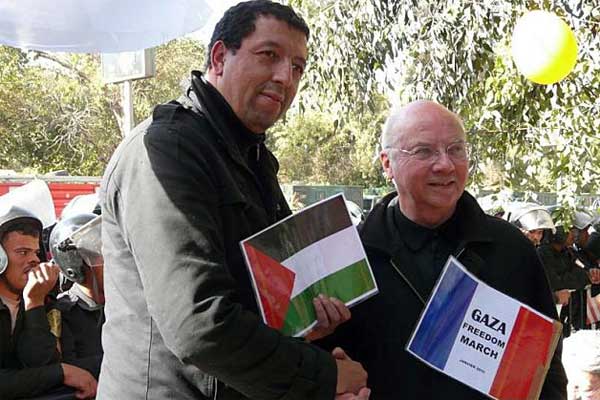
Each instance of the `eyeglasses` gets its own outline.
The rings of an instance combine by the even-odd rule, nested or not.
[[[408,150],[396,148],[387,148],[385,149],[398,151],[409,157],[420,161],[433,163],[438,160],[442,153],[441,151],[431,146],[425,145],[415,146],[412,150]],[[444,151],[453,162],[463,162],[468,160],[470,152],[470,146],[468,143],[460,141],[449,144]]]

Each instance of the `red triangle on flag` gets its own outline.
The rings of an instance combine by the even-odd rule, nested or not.
[[[278,262],[246,242],[244,246],[259,294],[260,300],[265,316],[267,324],[276,329],[281,329],[284,324],[284,320],[289,306],[295,278],[295,273]]]

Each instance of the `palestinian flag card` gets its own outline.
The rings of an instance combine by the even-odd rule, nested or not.
[[[377,286],[363,247],[360,241],[356,228],[352,223],[342,194],[338,194],[306,208],[282,220],[245,240],[240,243],[251,275],[260,311],[266,324],[289,336],[303,336],[316,324],[316,316],[312,300],[320,294],[340,299],[349,307],[377,293]]]

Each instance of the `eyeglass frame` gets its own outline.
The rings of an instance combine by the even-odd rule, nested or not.
[[[400,152],[404,154],[411,159],[423,162],[433,163],[438,161],[442,155],[442,151],[439,150],[439,148],[433,149],[433,146],[425,145],[416,145],[413,150],[409,150],[393,147],[385,147],[384,150],[395,150]],[[443,151],[448,157],[452,162],[460,162],[469,161],[470,156],[472,147],[469,143],[463,140],[459,140],[451,143],[446,146]],[[452,157],[448,151],[450,147],[457,144],[461,144],[465,146],[465,157],[456,159]],[[422,159],[418,158],[417,154],[417,150],[422,148],[426,148],[432,150],[432,154],[426,158]]]

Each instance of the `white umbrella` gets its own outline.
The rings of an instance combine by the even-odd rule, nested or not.
[[[24,49],[58,52],[103,53],[132,51],[153,47],[170,40],[198,30],[207,22],[212,10],[204,0],[58,0],[51,1],[37,0],[2,0],[0,4],[0,43]]]

